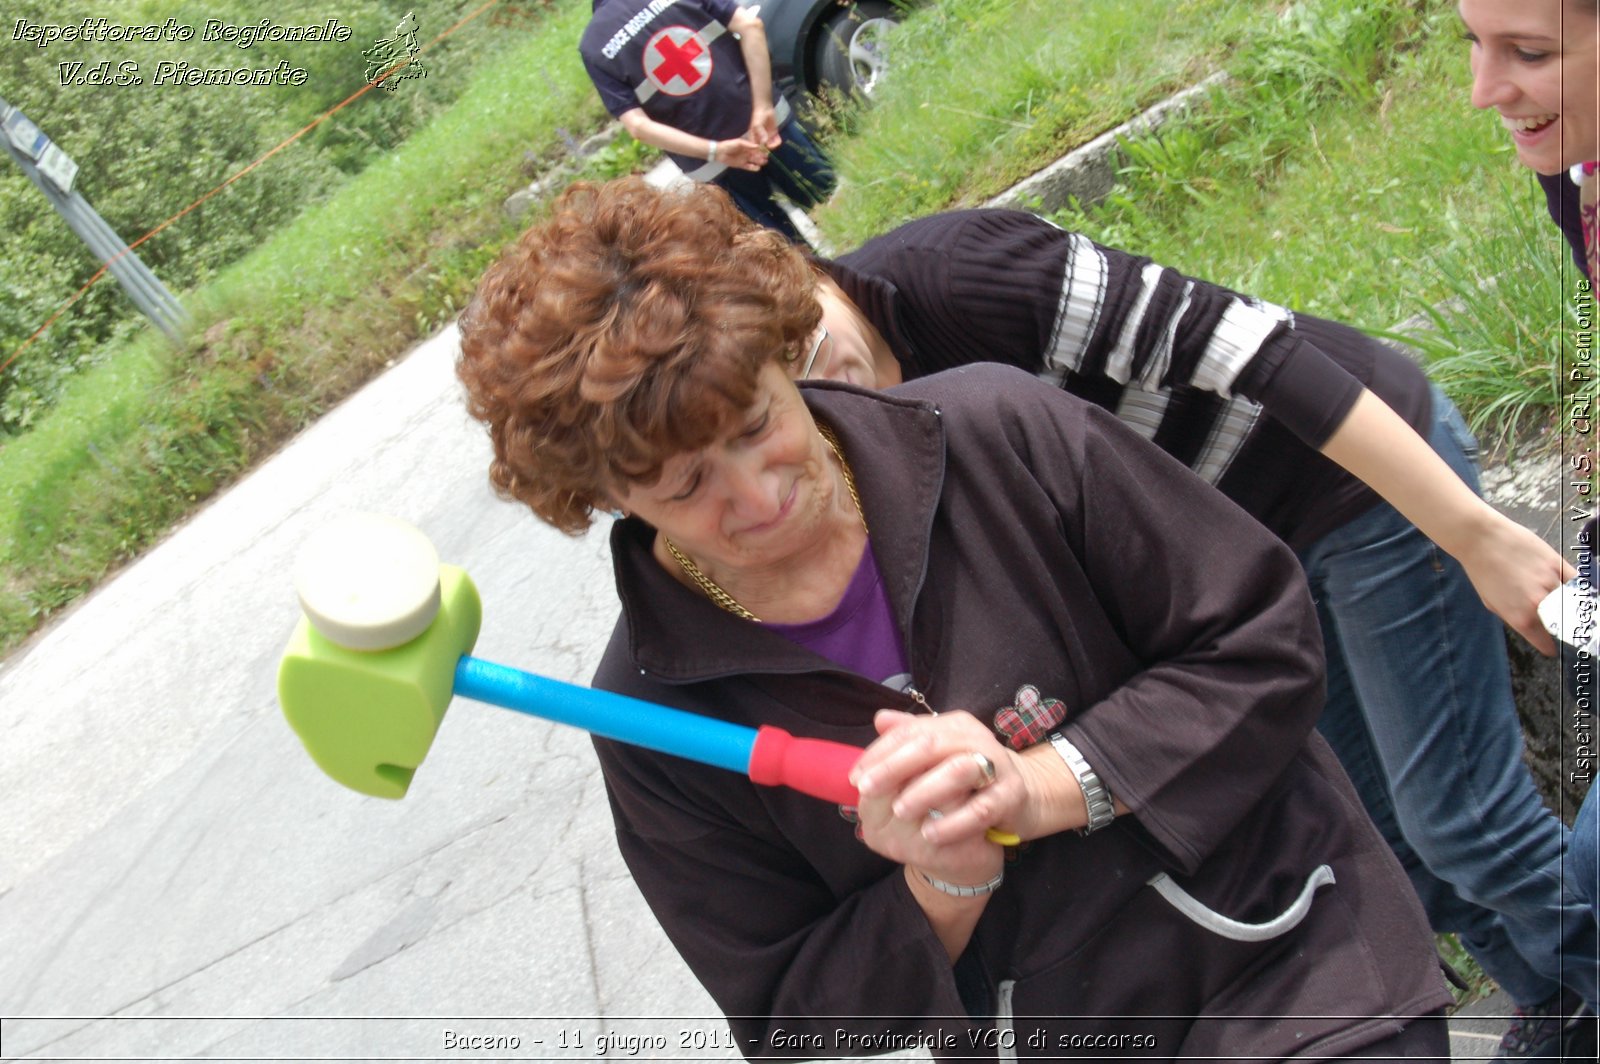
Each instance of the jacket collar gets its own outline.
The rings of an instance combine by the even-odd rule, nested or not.
[[[909,646],[913,611],[926,569],[930,531],[944,476],[944,431],[933,402],[899,397],[831,382],[807,382],[800,390],[814,416],[834,429],[855,476],[872,543],[894,613]],[[610,535],[614,568],[632,664],[660,682],[687,683],[753,671],[791,673],[831,667],[825,659],[757,625],[726,612],[664,570],[650,551],[656,530],[636,517],[616,522]]]

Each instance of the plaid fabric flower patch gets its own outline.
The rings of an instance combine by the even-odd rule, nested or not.
[[[1064,704],[1059,699],[1044,699],[1034,685],[1024,685],[1017,690],[1013,704],[1002,708],[995,714],[994,727],[1012,748],[1020,751],[1043,740],[1064,720],[1066,712]]]

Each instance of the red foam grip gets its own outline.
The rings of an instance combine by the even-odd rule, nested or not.
[[[862,748],[827,740],[796,738],[781,728],[761,726],[753,743],[748,772],[751,781],[768,786],[785,786],[805,794],[839,804],[855,806],[858,802],[858,793],[848,780],[849,773],[863,752]]]

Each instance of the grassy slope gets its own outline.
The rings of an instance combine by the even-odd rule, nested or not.
[[[1464,63],[1459,40],[1435,40],[1419,52],[1402,55],[1388,73],[1383,93],[1370,103],[1325,108],[1281,159],[1271,179],[1207,187],[1205,200],[1159,216],[1145,203],[1090,214],[1087,225],[1136,245],[1141,252],[1183,269],[1202,269],[1216,281],[1329,317],[1390,323],[1415,311],[1416,299],[1440,294],[1428,259],[1438,251],[1445,217],[1470,215],[1486,225],[1499,207],[1485,187],[1486,169],[1498,157],[1504,169],[1504,140],[1488,119],[1465,109]]]
[[[908,23],[894,41],[895,72],[870,112],[860,116],[850,138],[831,146],[843,180],[839,194],[816,214],[819,225],[835,245],[849,247],[904,220],[957,204],[976,204],[1041,168],[1062,154],[1211,72],[1250,24],[1273,6],[1261,0],[1084,0],[947,0]]]
[[[1125,189],[1104,205],[1059,217],[1106,243],[1131,247],[1178,268],[1299,309],[1381,331],[1420,314],[1436,317],[1430,330],[1407,332],[1430,360],[1430,372],[1468,413],[1480,435],[1502,441],[1514,432],[1550,423],[1559,407],[1562,335],[1571,325],[1561,308],[1573,282],[1562,277],[1567,255],[1529,172],[1518,166],[1495,117],[1470,110],[1465,46],[1453,32],[1453,9],[1434,2],[1421,18],[1397,26],[1397,42],[1369,93],[1334,96],[1308,113],[1223,98],[1197,129],[1164,130],[1160,144],[1136,146]]]
[[[105,571],[158,536],[191,507],[457,309],[485,263],[512,233],[498,203],[517,184],[524,151],[545,153],[558,141],[558,128],[581,131],[599,126],[604,118],[572,45],[590,13],[587,0],[563,0],[537,34],[476,72],[470,89],[430,126],[187,300],[197,319],[196,340],[176,354],[146,336],[87,375],[35,430],[0,449],[0,646],[11,645],[48,613],[91,586]]]

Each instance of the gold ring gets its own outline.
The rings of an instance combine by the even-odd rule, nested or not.
[[[970,755],[981,773],[982,778],[975,789],[981,790],[996,782],[996,768],[993,762],[985,755],[973,750]]]

